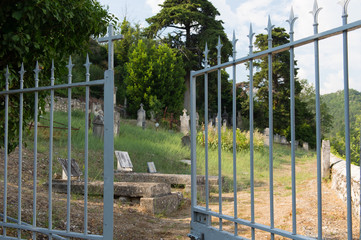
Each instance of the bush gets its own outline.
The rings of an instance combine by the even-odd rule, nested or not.
[[[236,147],[237,151],[249,150],[250,146],[250,132],[242,131],[237,128],[236,133]],[[222,150],[229,151],[233,151],[233,129],[226,129],[225,131],[221,130],[221,146]],[[208,147],[214,149],[218,149],[218,132],[212,127],[208,127]],[[263,137],[261,133],[256,130],[253,136],[253,142],[254,150],[259,151],[263,150]],[[204,126],[202,126],[202,131],[197,133],[197,143],[205,146],[205,137]]]

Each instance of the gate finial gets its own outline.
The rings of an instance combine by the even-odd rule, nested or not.
[[[216,47],[217,48],[217,52],[218,64],[221,64],[221,48],[224,46],[221,44],[220,35],[218,38],[218,43]]]
[[[52,87],[54,84],[55,78],[54,74],[55,76],[54,71],[55,73],[54,60],[53,58],[52,60],[51,75],[51,80],[50,78]]]
[[[9,70],[8,65],[7,65],[5,74],[4,74],[6,82],[5,85],[6,83],[6,92],[8,90],[9,82],[10,73]]]
[[[113,70],[114,68],[114,56],[113,45],[113,41],[121,39],[123,39],[123,36],[121,35],[113,35],[113,26],[111,23],[108,27],[108,36],[101,38],[98,39],[98,42],[102,43],[103,42],[107,42],[108,44],[108,70]]]
[[[90,72],[89,74],[91,62],[89,60],[89,56],[87,53],[86,62],[84,65],[86,69],[86,75],[87,77],[90,76]],[[87,80],[88,82],[88,79]]]
[[[205,57],[204,62],[205,66],[203,67],[206,68],[208,67],[208,55],[209,51],[208,48],[207,43],[206,41],[205,49],[204,53],[203,51]]]
[[[337,3],[341,5],[343,9],[342,16],[343,18],[347,18],[348,16],[347,10],[349,2],[351,1],[349,0],[342,0]]]
[[[318,26],[318,15],[320,11],[323,8],[319,8],[318,5],[317,0],[314,1],[313,11],[311,11],[309,12],[313,15],[314,19],[314,23],[313,26]]]
[[[290,36],[290,40],[292,43],[293,39],[294,29],[294,25],[295,21],[299,18],[297,17],[295,17],[294,14],[293,7],[291,7],[291,11],[290,15],[289,20],[286,20],[286,23],[287,21],[290,25],[290,33],[289,31]]]
[[[253,52],[253,35],[254,37],[255,33],[253,33],[252,23],[250,23],[250,29],[248,37],[249,39],[250,44],[249,47],[250,50],[249,51],[251,55]]]
[[[267,31],[268,31],[268,47],[271,48],[272,48],[272,30],[274,27],[274,25],[272,25],[270,15],[268,17],[268,24],[267,28],[264,29]]]
[[[36,63],[35,69],[33,70],[35,74],[35,87],[38,87],[39,77],[39,73],[41,70],[39,67],[38,60]]]
[[[237,59],[236,58],[236,52],[237,54],[236,48],[236,44],[238,40],[238,38],[237,40],[235,36],[235,32],[233,29],[233,38],[232,42],[233,48],[233,60]]]
[[[26,71],[24,69],[24,65],[22,62],[21,66],[21,70],[19,71],[20,77],[20,89],[23,89],[24,75]]]
[[[68,68],[68,83],[71,84],[72,73],[72,69],[74,66],[74,64],[72,64],[71,56],[69,56],[69,61],[68,65],[65,66]]]

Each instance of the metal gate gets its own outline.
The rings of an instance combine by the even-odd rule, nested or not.
[[[221,63],[221,50],[222,46],[219,39],[217,47],[218,59],[217,66],[208,66],[208,49],[206,44],[205,52],[204,69],[191,72],[191,154],[192,164],[191,168],[192,180],[191,199],[192,209],[190,238],[199,240],[224,239],[246,239],[238,234],[237,226],[242,225],[251,228],[251,238],[255,240],[255,231],[257,230],[269,233],[272,240],[276,235],[292,239],[314,239],[308,236],[297,234],[296,191],[295,151],[295,97],[294,92],[295,88],[294,75],[294,48],[314,43],[316,105],[317,177],[317,194],[318,210],[317,227],[318,239],[322,240],[322,216],[321,167],[321,130],[319,60],[319,41],[337,35],[343,35],[343,60],[345,103],[345,118],[347,194],[347,229],[348,239],[352,240],[352,227],[350,165],[350,140],[349,107],[348,50],[347,40],[349,31],[361,28],[361,20],[351,23],[347,23],[347,7],[349,0],[342,0],[343,13],[342,17],[343,21],[342,26],[320,33],[318,31],[318,14],[320,10],[315,0],[312,13],[314,18],[314,35],[295,41],[293,37],[294,31],[293,27],[296,20],[292,10],[288,22],[290,26],[290,43],[275,47],[272,46],[272,26],[270,18],[266,29],[268,33],[268,50],[253,53],[253,33],[251,24],[249,35],[249,55],[236,59],[236,52],[235,45],[237,40],[233,36],[233,61]],[[292,203],[292,233],[275,227],[273,181],[273,129],[272,56],[283,51],[290,51],[290,93],[291,149]],[[253,66],[253,60],[268,56],[269,108],[269,189],[270,226],[255,222],[254,187],[254,145],[253,141],[254,125]],[[236,176],[241,173],[236,164],[236,66],[243,63],[248,63],[250,80],[249,85],[249,93],[250,157],[250,184],[251,220],[240,219],[237,210],[237,189]],[[234,201],[233,216],[227,215],[222,212],[222,181],[221,130],[221,70],[231,66],[233,73],[233,175]],[[208,74],[218,71],[218,126],[218,143],[219,211],[210,210],[209,188],[208,181],[209,177],[208,170],[208,130],[207,126],[208,120]],[[204,90],[205,94],[204,107],[206,128],[204,132],[205,146],[205,206],[200,206],[197,199],[197,166],[196,139],[197,135],[196,126],[196,81],[199,76],[204,77]],[[234,226],[234,232],[226,232],[222,226],[223,221],[231,222]],[[212,226],[211,217],[219,219],[217,228]]]
[[[72,71],[73,65],[70,56],[68,66],[68,84],[63,84],[59,85],[55,84],[54,67],[54,62],[52,63],[51,74],[51,86],[39,86],[39,75],[40,69],[37,62],[34,70],[35,76],[35,87],[31,88],[23,88],[24,76],[25,70],[22,64],[20,73],[20,89],[9,89],[9,82],[11,75],[8,68],[5,73],[6,89],[0,93],[5,99],[5,117],[4,162],[4,190],[1,194],[3,197],[3,212],[0,223],[2,228],[1,239],[22,239],[22,235],[21,231],[24,230],[32,232],[32,239],[37,239],[37,233],[48,236],[48,239],[66,239],[70,238],[93,239],[105,239],[109,240],[113,239],[113,205],[114,141],[113,133],[114,109],[114,86],[113,53],[112,42],[122,37],[113,35],[113,27],[111,24],[108,29],[108,36],[100,39],[99,42],[108,42],[108,56],[109,70],[105,71],[104,75],[104,79],[98,80],[90,81],[89,69],[91,64],[88,57],[84,65],[86,69],[86,81],[82,82],[72,83]],[[53,149],[54,109],[54,91],[60,89],[68,89],[68,140],[67,167],[68,171],[67,175],[71,176],[71,116],[71,111],[72,107],[71,102],[72,88],[79,87],[84,87],[86,94],[85,121],[84,123],[85,129],[89,129],[89,88],[92,86],[104,86],[104,148],[103,159],[104,163],[103,176],[104,185],[103,192],[103,235],[89,234],[88,223],[88,131],[85,131],[84,168],[84,199],[83,232],[79,232],[71,231],[71,219],[70,215],[71,211],[71,178],[67,178],[66,224],[66,230],[58,230],[53,228],[53,196],[52,191],[54,154]],[[37,166],[38,126],[38,93],[42,91],[50,91],[50,125],[49,129],[50,133],[49,143],[48,186],[48,227],[46,228],[37,226],[37,171],[40,166]],[[22,186],[22,167],[23,163],[22,159],[23,141],[23,93],[34,93],[35,98],[34,127],[34,150],[33,173],[33,194],[32,223],[26,223],[22,221]],[[12,202],[8,203],[8,189],[9,185],[8,178],[8,141],[9,96],[19,94],[19,114],[18,179],[17,216],[9,216],[8,212],[8,208]],[[8,235],[10,229],[17,229],[17,237],[12,237]]]

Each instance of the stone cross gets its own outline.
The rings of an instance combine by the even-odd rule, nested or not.
[[[143,108],[144,105],[141,102],[140,107],[141,107],[137,112],[137,126],[141,127],[145,127],[145,118],[146,112]]]
[[[98,42],[103,43],[103,42],[107,42],[108,44],[108,70],[113,70],[114,68],[114,56],[113,45],[113,41],[123,39],[123,36],[121,35],[113,35],[113,26],[111,23],[108,28],[108,36],[101,38],[98,39]]]

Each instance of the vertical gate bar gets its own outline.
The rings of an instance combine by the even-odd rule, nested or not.
[[[352,240],[352,216],[351,193],[351,170],[350,147],[350,132],[349,109],[349,96],[348,61],[348,35],[347,31],[343,31],[343,60],[344,82],[344,90],[345,124],[345,137],[346,159],[346,174],[347,196],[347,224],[348,240]],[[343,21],[343,25],[347,25],[347,7],[349,0],[344,0],[343,4],[343,13],[342,17]]]
[[[206,211],[209,211],[209,180],[208,161],[208,73],[204,73],[204,90],[205,96],[204,94],[205,100],[204,98],[205,104],[205,181],[206,207]],[[204,53],[205,57],[205,68],[208,68],[208,54],[209,52],[208,47],[206,42],[206,44]],[[208,225],[208,220],[207,223]]]
[[[254,154],[253,133],[254,129],[253,120],[253,114],[254,116],[253,107],[253,75],[253,59],[251,59],[249,63],[249,74],[250,78],[249,95],[249,103],[250,108],[249,112],[250,134],[250,171],[251,203],[251,222],[255,224],[255,219],[254,198]],[[252,27],[252,24],[250,24],[250,31],[248,36],[250,41],[249,42],[249,54],[253,54],[253,40],[252,40],[254,35]],[[255,238],[255,228],[251,228],[251,232],[252,238],[254,240]]]
[[[34,148],[33,177],[33,227],[36,228],[36,224],[37,220],[36,216],[37,196],[37,143],[38,137],[37,139],[38,121],[38,93],[36,90],[35,94],[34,111]],[[39,66],[37,61],[34,71],[35,73],[35,88],[37,88],[38,87],[39,77],[38,75],[40,71]],[[33,239],[36,239],[36,232],[33,232]]]
[[[274,229],[274,203],[273,182],[273,96],[272,89],[273,79],[272,72],[273,74],[272,63],[272,53],[271,53],[269,54],[268,55],[268,64],[269,98],[269,165],[270,197],[270,227]],[[268,49],[272,49],[272,28],[275,27],[271,24],[271,20],[269,15],[268,22],[268,26],[266,30],[268,31]],[[273,240],[274,239],[274,235],[272,232],[271,234],[271,239]]]
[[[197,204],[197,186],[196,184],[197,172],[196,145],[196,133],[195,122],[193,118],[195,118],[196,106],[196,79],[193,75],[193,71],[191,71],[190,78],[190,101],[191,113],[190,111],[191,117],[191,197],[192,217],[192,221],[195,221],[194,210],[194,208]]]
[[[359,217],[360,217],[359,219],[361,220],[361,184],[360,186],[360,190],[359,188],[360,193],[359,198]],[[360,151],[359,164],[361,164],[361,126],[360,129]],[[359,225],[360,223],[359,228],[359,239],[361,240],[361,221],[358,221],[360,222]],[[359,178],[361,179],[361,168],[360,166]]]
[[[89,120],[89,86],[86,86],[86,91],[85,95],[86,99],[85,112],[85,146],[84,167],[84,216],[84,234],[87,235],[88,233],[88,181],[88,140]],[[84,65],[86,68],[86,82],[90,82],[90,75],[89,71],[90,66],[89,57],[87,53],[86,63]]]
[[[218,173],[219,193],[219,213],[222,214],[222,158],[221,153],[222,155],[221,138],[221,69],[218,69],[217,85],[218,87],[218,112],[217,116],[218,120],[218,124],[217,128],[218,134]],[[218,41],[217,50],[217,64],[220,65],[221,63],[221,51],[222,45],[219,36]],[[219,218],[219,230],[222,230],[222,218]]]
[[[233,123],[233,181],[234,201],[234,219],[238,219],[237,200],[237,178],[236,151],[237,151],[236,147],[236,64],[234,63],[232,69],[233,67],[233,97],[232,102],[233,100],[232,107],[232,116],[233,120],[232,125]],[[233,61],[237,60],[236,59],[236,44],[237,40],[235,37],[235,33],[233,30]],[[238,225],[235,221],[234,226],[234,235],[237,236],[238,234]]]
[[[314,42],[315,69],[315,81],[316,103],[316,140],[317,162],[317,195],[318,201],[317,199],[318,205],[318,240],[322,240],[322,186],[321,167],[322,169],[321,162],[321,125],[320,102],[320,85],[319,62],[319,41],[317,38]],[[314,34],[318,34],[318,20],[317,18],[319,13],[322,8],[318,8],[317,0],[315,0],[314,5],[313,13],[314,17]]]
[[[4,215],[3,219],[3,222],[6,223],[7,221],[7,191],[8,171],[8,108],[9,96],[7,93],[5,96],[5,127],[4,132],[5,130],[4,137],[4,188],[3,203],[4,201],[3,210]],[[5,90],[8,91],[9,89],[9,79],[10,75],[9,70],[7,65],[6,72],[4,75],[5,77]],[[3,236],[6,237],[6,227],[3,227]]]
[[[51,92],[50,113],[50,123],[49,130],[50,134],[49,139],[49,178],[48,183],[49,181],[48,188],[48,199],[49,203],[48,208],[48,229],[52,231],[52,174],[53,154],[53,137],[54,107],[54,91],[52,88]],[[55,79],[54,74],[55,69],[54,64],[54,60],[52,60],[51,76],[50,81],[51,79],[51,86],[54,86]],[[49,239],[51,240],[52,238],[52,234],[49,234]]]
[[[113,125],[114,119],[114,70],[106,70],[105,73],[104,98],[104,152],[104,195],[103,226],[103,235],[105,240],[109,240],[113,239],[113,213],[114,191],[113,187],[114,183],[114,123]]]
[[[70,211],[71,203],[70,205],[71,187],[71,161],[72,163],[71,156],[71,95],[72,91],[70,87],[68,89],[68,126],[67,153],[67,160],[68,158],[67,167],[67,214],[67,218],[66,231],[70,233],[70,219],[71,219],[70,215]],[[71,59],[71,55],[69,58],[69,62],[67,66],[69,70],[68,75],[68,84],[72,84],[72,69],[73,65]]]
[[[291,110],[290,108],[291,116],[291,167],[292,189],[292,208],[293,228],[293,234],[297,234],[296,221],[296,173],[295,144],[295,89],[294,56],[294,47],[290,47],[290,94]],[[294,17],[293,8],[291,8],[291,12],[290,17],[288,21],[290,25],[290,42],[294,42],[294,34],[293,27],[294,23],[297,18]]]
[[[21,225],[21,217],[22,196],[21,192],[22,188],[22,149],[23,129],[23,93],[20,93],[20,104],[19,109],[20,107],[19,120],[19,144],[18,149],[19,147],[18,158],[18,172],[19,170],[18,177],[18,225]],[[21,69],[19,72],[20,76],[20,89],[23,89],[24,75],[25,72],[23,63],[22,62]],[[18,235],[18,239],[21,239],[21,231],[19,228],[17,231]]]

